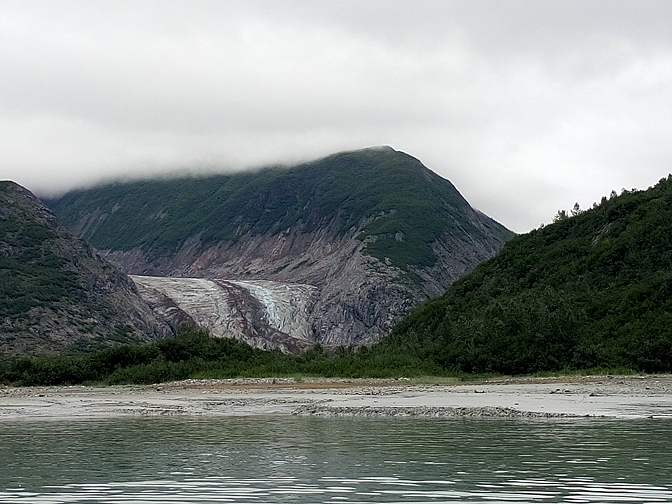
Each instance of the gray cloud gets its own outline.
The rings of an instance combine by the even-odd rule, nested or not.
[[[0,2],[0,177],[13,179],[40,194],[52,194],[107,178],[164,173],[180,169],[223,171],[279,162],[298,162],[340,150],[387,144],[416,156],[433,170],[450,179],[473,205],[520,233],[551,219],[556,211],[578,202],[585,208],[613,189],[648,187],[671,171],[672,94],[672,1],[554,1],[516,0],[307,2],[303,1],[15,1]]]

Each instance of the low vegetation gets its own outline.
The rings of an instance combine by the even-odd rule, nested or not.
[[[440,370],[414,357],[392,354],[378,353],[365,348],[359,350],[343,349],[334,356],[318,346],[300,355],[290,355],[275,351],[263,351],[233,339],[213,338],[205,330],[182,327],[176,337],[143,344],[123,344],[92,352],[17,357],[0,359],[0,383],[25,386],[93,383],[114,384],[147,384],[191,378],[275,377],[301,375],[327,377],[361,377],[380,378],[408,376],[438,375]]]
[[[469,380],[490,379],[501,375],[497,373],[466,373],[442,368],[430,359],[392,351],[384,345],[355,349],[341,348],[335,352],[328,352],[318,346],[300,355],[290,355],[275,351],[258,350],[234,339],[212,338],[206,330],[182,327],[176,337],[151,343],[128,343],[87,352],[78,351],[30,356],[0,357],[0,385],[24,386],[149,384],[188,379],[207,379],[287,377],[350,378],[412,378],[414,383],[431,384]],[[626,367],[616,368],[566,369],[557,374],[632,374],[639,370]],[[543,372],[536,375],[547,376],[551,373]]]

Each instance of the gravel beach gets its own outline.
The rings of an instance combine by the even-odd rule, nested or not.
[[[502,379],[470,383],[463,382],[419,385],[405,379],[395,380],[295,379],[289,378],[263,379],[191,380],[144,386],[89,387],[85,386],[0,388],[0,421],[46,419],[80,419],[138,415],[254,415],[277,414],[367,416],[484,417],[535,418],[570,417],[656,418],[672,418],[672,375],[647,375],[643,376],[604,376]]]

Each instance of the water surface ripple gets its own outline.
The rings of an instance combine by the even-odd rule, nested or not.
[[[341,502],[357,503],[564,502],[569,503],[672,502],[672,420],[555,420],[306,418],[281,416],[200,418],[144,418],[77,421],[0,422],[0,503],[205,503],[224,502],[247,503],[303,503]]]

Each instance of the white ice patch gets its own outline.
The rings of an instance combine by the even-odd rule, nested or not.
[[[141,276],[132,275],[132,279],[141,286],[156,290],[172,300],[177,307],[189,315],[198,325],[209,329],[214,337],[223,337],[238,336],[244,324],[241,313],[250,307],[242,306],[232,293],[224,287],[209,279]],[[308,321],[308,310],[317,291],[316,287],[300,284],[288,284],[262,280],[258,281],[225,281],[245,290],[262,305],[264,311],[262,316],[269,326],[294,338],[311,341],[312,335]]]
[[[307,306],[310,299],[316,290],[314,287],[301,284],[286,284],[277,282],[261,281],[230,281],[234,284],[244,288],[264,306],[269,326],[291,335],[301,330],[307,317]]]

